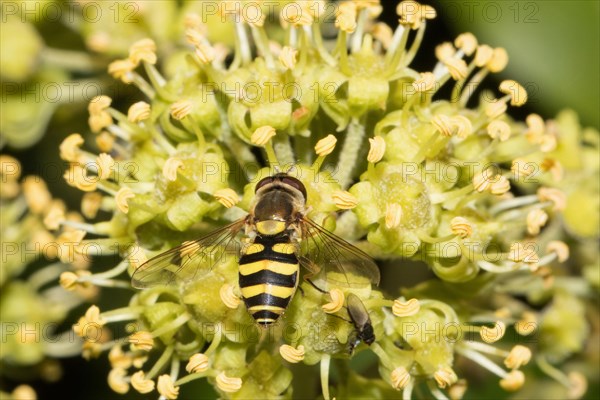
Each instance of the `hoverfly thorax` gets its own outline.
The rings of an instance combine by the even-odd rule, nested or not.
[[[306,202],[306,190],[303,184],[299,180],[284,173],[279,173],[273,176],[262,179],[256,186],[256,196],[255,201],[250,211],[253,221],[256,225],[259,235],[277,235],[287,229],[289,225],[303,216]]]

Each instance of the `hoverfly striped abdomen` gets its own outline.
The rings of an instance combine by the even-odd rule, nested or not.
[[[290,242],[288,233],[283,232],[274,236],[257,235],[253,243],[247,247],[239,262],[239,284],[243,299],[249,312],[258,324],[267,325],[274,323],[286,309],[298,285],[299,265],[294,246]]]

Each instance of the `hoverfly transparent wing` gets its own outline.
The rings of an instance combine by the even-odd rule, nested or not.
[[[227,260],[223,257],[239,257],[239,241],[233,240],[245,224],[245,217],[231,224],[216,230],[197,240],[185,242],[181,245],[155,256],[137,268],[132,275],[132,286],[136,288],[146,288],[161,285],[170,285],[179,282],[186,282],[196,279],[204,273],[208,272],[218,263]]]
[[[377,285],[380,279],[380,271],[372,258],[362,251],[341,238],[323,228],[308,218],[304,218],[300,223],[302,234],[299,258],[300,264],[309,270],[315,272],[315,279],[347,287],[362,287],[366,284],[371,283]]]

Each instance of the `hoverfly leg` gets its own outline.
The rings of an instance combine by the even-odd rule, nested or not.
[[[308,283],[321,293],[325,294],[329,293],[327,291],[322,289],[319,287],[310,279],[314,274],[311,273],[310,276],[306,276],[305,279]]]

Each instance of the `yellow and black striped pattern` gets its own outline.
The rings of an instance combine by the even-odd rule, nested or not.
[[[295,248],[290,242],[289,236],[284,232],[274,236],[267,236],[257,235],[253,244],[248,247],[240,259],[239,264],[239,283],[243,299],[249,312],[259,324],[266,325],[273,324],[286,309],[298,285],[299,264],[295,252]]]

